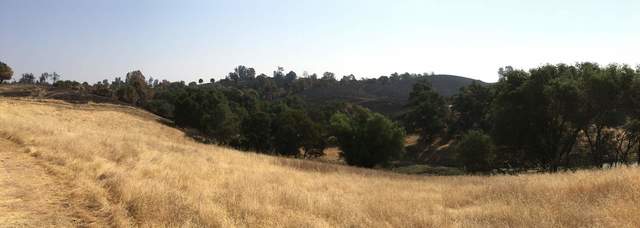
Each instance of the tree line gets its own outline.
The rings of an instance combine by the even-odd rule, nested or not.
[[[420,80],[414,85],[401,116],[389,117],[356,105],[342,102],[323,104],[303,101],[296,93],[312,88],[363,83],[388,83],[395,80],[424,79],[430,74],[394,74],[371,79],[357,79],[350,74],[337,81],[334,73],[326,72],[321,75],[303,73],[300,78],[295,72],[277,68],[270,77],[264,74],[257,75],[253,68],[239,66],[219,81],[212,79],[186,83],[147,78],[139,71],[130,72],[123,78],[91,84],[60,80],[59,74],[54,81],[52,73],[42,81],[24,73],[17,83],[45,83],[51,78],[53,86],[77,89],[141,107],[173,121],[180,127],[197,129],[203,141],[262,153],[311,158],[321,156],[327,146],[339,146],[344,160],[351,165],[370,167],[384,165],[391,161],[408,157],[404,147],[405,134],[418,134],[424,151],[429,152],[444,144],[451,144],[455,164],[470,172],[516,172],[530,170],[556,171],[566,169],[612,166],[637,162],[640,158],[640,70],[624,65],[601,66],[587,62],[573,65],[562,64],[541,66],[527,71],[506,67],[499,70],[499,82],[491,84],[472,84],[463,88],[453,97],[443,97],[425,80]],[[0,76],[7,75],[4,65],[0,64]]]
[[[471,171],[490,171],[494,170],[511,171],[535,170],[556,171],[563,169],[614,166],[640,161],[640,70],[624,65],[611,65],[603,67],[593,63],[580,63],[573,65],[546,65],[526,71],[507,67],[499,70],[499,82],[489,86],[471,85],[464,88],[447,102],[430,91],[428,86],[416,85],[410,101],[411,110],[407,113],[408,127],[420,131],[423,140],[432,141],[434,136],[454,138],[457,142],[456,147],[460,165]],[[449,102],[450,108],[441,108]]]

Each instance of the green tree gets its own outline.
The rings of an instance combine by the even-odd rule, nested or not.
[[[413,86],[413,90],[410,94],[408,105],[408,111],[405,115],[406,126],[409,131],[414,131],[419,132],[421,140],[429,145],[446,128],[445,121],[447,110],[444,99],[437,93],[433,90],[429,82],[425,81],[420,81]]]
[[[489,136],[483,132],[478,130],[471,130],[462,136],[459,142],[456,143],[455,150],[457,152],[457,156],[467,172],[487,172],[492,170],[494,166],[495,155],[494,146]]]
[[[455,116],[455,120],[451,127],[451,133],[455,134],[465,132],[471,129],[481,129],[487,131],[490,127],[489,119],[490,106],[492,98],[491,88],[474,82],[471,85],[461,88],[458,94],[453,97],[452,106],[452,110]]]
[[[250,116],[242,121],[241,126],[240,132],[243,139],[242,142],[242,146],[246,149],[250,150],[254,150],[257,152],[270,152],[272,148],[271,117],[267,113],[261,112],[257,112],[250,114]]]
[[[284,155],[293,155],[297,156],[300,154],[300,150],[305,144],[319,140],[314,132],[314,127],[313,123],[307,115],[303,111],[289,108],[285,108],[282,112],[278,113],[273,123],[273,144],[277,153]]]
[[[12,68],[5,63],[1,62],[0,63],[0,83],[1,83],[6,80],[10,80],[13,74],[13,72]]]
[[[228,104],[226,97],[218,91],[214,90],[196,89],[189,88],[176,102],[174,115],[176,124],[182,126],[186,126],[196,128],[219,144],[229,144],[238,136],[239,121],[231,111]]]
[[[397,157],[404,151],[404,140],[405,132],[400,126],[387,118],[381,115],[360,107],[357,107],[349,113],[338,112],[331,117],[331,127],[333,134],[337,139],[338,146],[342,152],[341,155],[349,165],[365,167],[373,167],[377,165],[385,164],[393,158]]]
[[[633,77],[629,77],[629,69],[633,73],[632,69],[612,65],[604,69],[595,64],[584,63],[580,65],[584,87],[585,99],[584,105],[585,107],[584,112],[590,123],[584,126],[583,131],[587,140],[589,147],[592,165],[599,167],[608,162],[613,162],[613,154],[611,148],[611,133],[608,129],[621,127],[625,123],[624,106],[623,97],[624,99],[626,89],[632,82]]]
[[[529,72],[509,68],[500,71],[501,77],[495,88],[496,94],[493,104],[492,119],[494,124],[492,134],[494,141],[500,148],[498,156],[502,163],[506,163],[513,167],[528,168],[540,168],[551,171],[555,171],[560,167],[567,167],[570,161],[570,153],[574,147],[581,129],[587,122],[583,109],[584,97],[579,82],[579,71],[576,67],[560,64],[558,65],[548,65],[533,69]]]

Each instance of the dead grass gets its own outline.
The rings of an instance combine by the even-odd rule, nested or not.
[[[581,171],[573,173],[483,177],[479,176],[429,177],[411,176],[247,153],[221,147],[199,144],[185,137],[181,131],[163,125],[144,112],[110,105],[70,105],[53,101],[39,102],[0,99],[0,136],[18,142],[49,166],[55,176],[72,182],[74,186],[72,200],[114,226],[171,227],[274,227],[567,227],[640,227],[640,168],[632,167],[601,171]]]

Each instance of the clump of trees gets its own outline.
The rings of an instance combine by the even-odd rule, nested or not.
[[[443,125],[441,119],[443,115],[439,108],[444,105],[422,85],[415,86],[409,105],[411,110],[407,116],[410,129],[416,130],[427,140],[432,139],[434,134],[438,137],[452,137],[460,140],[456,148],[460,161],[468,170],[483,171],[494,169],[513,171],[534,169],[552,171],[582,167],[603,167],[630,163],[635,155],[635,160],[640,160],[640,142],[638,136],[640,73],[640,69],[633,69],[625,65],[611,65],[604,67],[591,63],[581,63],[574,65],[546,65],[526,71],[507,67],[499,70],[500,78],[498,82],[490,86],[471,85],[461,89],[460,93],[452,98],[448,121]],[[479,151],[472,151],[472,147],[477,147]]]
[[[404,150],[404,143],[405,131],[401,126],[378,113],[373,113],[363,108],[357,106],[347,112],[340,112],[333,115],[331,119],[331,126],[337,139],[338,145],[342,152],[341,155],[348,164],[357,166],[368,167],[373,167],[377,165],[384,165],[393,158],[398,158]]]

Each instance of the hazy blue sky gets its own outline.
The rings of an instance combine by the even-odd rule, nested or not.
[[[604,64],[615,62],[635,65],[640,63],[640,0],[599,1],[579,0],[484,1],[478,0],[456,1],[356,1],[340,0],[326,1],[237,1],[81,0],[0,0],[0,60],[13,67],[16,75],[26,72],[58,71],[64,78],[93,82],[102,79],[123,76],[129,71],[139,69],[148,76],[162,79],[191,81],[197,78],[221,78],[240,64],[252,67],[269,75],[278,66],[301,73],[306,70],[311,73],[334,72],[340,76],[353,73],[358,77],[375,77],[396,72],[430,72],[460,75],[488,81],[496,81],[498,67],[509,65],[519,68],[530,68],[545,63],[595,61]]]

